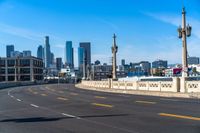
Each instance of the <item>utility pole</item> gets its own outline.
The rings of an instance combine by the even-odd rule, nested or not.
[[[114,34],[113,38],[114,40],[112,48],[111,46],[112,52],[113,56],[112,54],[113,58],[112,56],[112,79],[115,80],[117,79],[116,70],[117,66],[116,65],[116,54],[118,50],[118,46],[116,44],[116,35]]]
[[[187,54],[187,37],[190,37],[191,36],[191,32],[192,28],[193,27],[189,26],[189,23],[186,27],[186,12],[184,7],[183,6],[182,13],[182,26],[183,27],[179,26],[178,31],[178,36],[181,40],[182,38],[182,77],[188,77],[188,69]]]

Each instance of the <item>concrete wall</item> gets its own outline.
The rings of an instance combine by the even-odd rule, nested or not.
[[[7,82],[4,82],[0,83],[0,89],[3,89],[12,87],[23,86],[34,85],[37,83],[31,82],[11,82],[7,83],[9,82],[5,83]]]
[[[150,91],[157,91],[174,92],[179,92],[180,89],[178,83],[179,85],[178,78],[173,78],[173,81],[132,81],[134,82],[126,81],[114,81],[110,80],[106,81],[82,81],[82,85],[90,87],[101,88],[121,89],[137,90]]]
[[[107,88],[114,89],[135,90],[147,91],[151,91],[170,92],[175,92],[190,93],[199,92],[200,94],[200,81],[186,81],[185,79],[176,77],[171,81],[131,81],[114,81],[110,80],[106,81],[82,81],[82,85],[90,87],[99,88]]]

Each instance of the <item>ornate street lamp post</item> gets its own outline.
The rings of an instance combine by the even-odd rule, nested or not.
[[[114,40],[112,48],[111,46],[113,56],[112,59],[112,79],[115,80],[117,79],[116,68],[117,68],[116,63],[117,58],[116,60],[116,54],[118,50],[118,46],[116,44],[116,35],[114,34],[113,38]]]
[[[181,40],[182,38],[182,44],[183,42],[182,49],[182,77],[188,77],[188,69],[187,54],[187,37],[191,36],[191,32],[192,28],[189,24],[186,26],[186,15],[185,8],[183,8],[182,11],[182,28],[180,25],[179,27],[177,31],[178,31],[178,36]]]

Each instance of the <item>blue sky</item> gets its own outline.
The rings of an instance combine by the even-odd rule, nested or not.
[[[117,43],[119,47],[119,50],[117,54],[119,64],[121,59],[126,59],[126,62],[137,62],[142,60],[146,60],[151,62],[157,59],[164,59],[169,61],[169,63],[181,63],[181,41],[177,37],[177,28],[181,23],[181,14],[182,2],[185,5],[187,13],[187,23],[193,26],[192,36],[188,40],[188,51],[190,56],[195,56],[200,57],[200,4],[199,0],[134,0],[0,0],[0,56],[5,56],[6,44],[14,44],[16,50],[32,50],[34,56],[36,55],[37,47],[44,44],[44,36],[49,35],[50,39],[51,49],[54,53],[56,57],[63,57],[65,41],[69,40],[73,41],[73,45],[75,50],[75,65],[77,65],[77,49],[79,42],[86,41],[90,41],[92,46],[92,61],[99,60],[103,63],[105,62],[109,63],[111,59],[111,49],[113,32],[117,34]]]

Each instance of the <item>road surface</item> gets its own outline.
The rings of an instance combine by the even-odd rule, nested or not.
[[[79,89],[70,84],[62,84],[58,85],[46,85],[22,87],[0,90],[0,133],[200,133],[200,101],[193,99],[168,98],[122,94],[118,94],[99,92]]]

